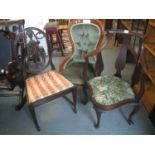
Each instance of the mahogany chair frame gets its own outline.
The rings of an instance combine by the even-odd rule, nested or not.
[[[19,35],[19,38],[17,38],[17,43],[19,43],[22,51],[22,54],[20,59],[22,59],[23,65],[23,69],[24,73],[23,74],[25,80],[25,82],[27,78],[32,76],[33,75],[37,75],[41,73],[40,72],[36,73],[36,72],[33,74],[33,70],[32,72],[27,71],[26,64],[30,63],[27,61],[26,63],[24,59],[27,57],[29,52],[27,46],[26,47],[25,36],[27,31],[33,32],[32,33],[34,36],[33,30],[38,31],[38,33],[36,34],[41,34],[45,37],[47,44],[47,50],[49,58],[49,60],[47,64],[48,65],[50,66],[51,70],[55,70],[55,67],[52,60],[52,54],[53,50],[51,44],[51,42],[48,35],[43,31],[37,28],[33,27],[27,27],[29,28],[25,28]],[[68,102],[72,104],[74,113],[78,112],[77,111],[76,106],[76,88],[73,84],[73,86],[69,88],[59,92],[43,98],[33,102],[30,104],[28,104],[28,106],[36,128],[39,132],[40,131],[40,127],[36,116],[34,108],[41,105],[53,100],[57,98],[62,97],[68,101]],[[73,101],[70,100],[66,95],[68,94],[71,93],[73,98]],[[26,96],[23,95],[23,100],[25,101],[23,105],[20,106],[23,106],[26,102],[27,104],[27,100]],[[37,50],[33,52],[36,53],[38,49],[34,48],[33,49],[33,50]],[[37,39],[37,35],[35,36]],[[20,35],[21,33],[22,35]],[[20,37],[22,36],[22,38]],[[35,60],[35,57],[34,58]]]
[[[99,26],[100,32],[100,38],[98,42],[97,46],[95,50],[87,53],[87,54],[84,55],[85,62],[86,62],[84,67],[83,70],[83,77],[84,81],[85,81],[83,85],[74,84],[77,86],[75,87],[82,87],[85,98],[85,100],[81,102],[84,104],[86,104],[88,102],[87,85],[86,83],[88,79],[87,73],[89,61],[88,62],[88,58],[92,56],[96,56],[96,61],[94,69],[94,76],[100,75],[103,69],[103,62],[101,54],[101,49],[104,43],[104,28],[105,28],[102,23],[98,20],[94,19],[90,19],[89,21],[94,24],[98,26]],[[64,67],[67,62],[73,55],[75,51],[74,42],[72,39],[70,30],[72,26],[80,23],[84,23],[86,21],[83,19],[75,19],[71,20],[68,26],[68,33],[69,39],[71,43],[72,49],[70,52],[63,60],[60,64],[59,67],[59,71],[62,72],[64,71]]]
[[[97,118],[97,122],[94,124],[95,128],[98,128],[100,124],[101,116],[101,114],[105,111],[109,111],[113,109],[118,108],[126,104],[130,104],[135,103],[134,107],[130,114],[129,115],[127,120],[129,124],[133,124],[134,123],[132,119],[133,115],[138,111],[140,107],[139,102],[143,95],[145,90],[144,79],[144,75],[146,71],[146,67],[144,53],[144,47],[143,45],[144,41],[144,37],[142,34],[130,31],[125,30],[109,30],[108,33],[108,38],[105,43],[103,48],[102,49],[104,53],[105,46],[106,48],[111,39],[112,40],[113,35],[121,35],[123,38],[121,48],[115,63],[116,72],[114,75],[117,77],[121,78],[122,76],[121,74],[123,69],[124,69],[126,62],[127,53],[128,49],[133,55],[135,62],[135,66],[131,79],[131,88],[135,89],[134,88],[134,87],[139,81],[139,89],[135,91],[134,89],[135,99],[130,99],[122,101],[118,102],[120,103],[115,103],[111,105],[104,105],[97,103],[93,97],[93,91],[91,87],[88,82],[88,84],[89,96],[95,110]],[[139,50],[137,54],[135,54],[135,50],[129,45],[130,43],[131,36],[135,36],[140,39],[139,46]]]

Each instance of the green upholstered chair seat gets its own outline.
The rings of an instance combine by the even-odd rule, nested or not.
[[[93,96],[92,96],[98,104],[105,105],[110,105],[120,103],[118,102],[126,100],[130,99],[134,99],[135,97],[134,93],[130,87],[130,85],[126,82],[119,78],[114,76],[109,76],[105,75],[101,77],[96,77],[92,79],[88,82],[90,86],[92,89]]]
[[[67,67],[62,73],[63,77],[64,76],[70,81],[74,84],[75,84],[79,85],[84,84],[83,73],[83,71],[84,63],[81,63],[77,62],[79,63],[74,63]],[[94,77],[94,75],[92,67],[88,67],[88,73],[87,71],[88,79],[90,79]]]

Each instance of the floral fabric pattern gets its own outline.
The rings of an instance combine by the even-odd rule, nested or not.
[[[121,101],[128,99],[134,99],[135,97],[134,93],[130,87],[130,85],[126,82],[119,78],[114,76],[109,76],[105,75],[101,77],[96,77],[92,79],[88,82],[91,87],[93,91],[93,97],[97,103],[104,105],[110,105],[115,104]]]

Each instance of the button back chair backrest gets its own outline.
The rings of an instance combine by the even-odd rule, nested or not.
[[[96,50],[99,46],[103,38],[103,31],[101,23],[97,20],[73,20],[69,25],[68,31],[70,40],[72,44],[73,49],[72,52],[73,54],[71,58],[65,63],[64,68],[65,68],[69,65],[75,62],[83,63],[85,60],[84,55],[85,55]],[[89,63],[95,65],[96,63],[96,57],[95,55],[89,58]]]
[[[19,62],[22,62],[23,70],[23,74],[25,81],[26,93],[25,91],[26,96],[22,96],[26,98],[25,100],[28,106],[37,130],[41,130],[40,129],[34,109],[35,107],[48,102],[59,97],[63,97],[73,105],[73,110],[76,114],[76,89],[73,84],[56,71],[52,59],[52,53],[53,51],[50,40],[50,36],[48,35],[43,31],[37,28],[33,27],[28,27],[18,34],[16,41],[18,45],[18,49],[21,51],[21,55],[17,58]],[[72,93],[73,97],[73,102],[64,95],[67,95],[68,93]]]
[[[126,104],[131,104],[131,103],[135,104],[133,109],[129,115],[128,119],[127,119],[129,124],[133,123],[132,118],[133,115],[137,112],[139,108],[139,104],[138,104],[144,93],[144,74],[146,70],[145,60],[144,53],[144,47],[143,45],[144,41],[144,37],[142,34],[125,30],[109,30],[107,40],[105,45],[102,50],[103,52],[103,58],[104,56],[104,52],[107,54],[105,59],[111,63],[115,62],[114,65],[115,71],[111,76],[111,73],[105,73],[103,70],[103,75],[101,76],[96,77],[90,80],[89,80],[88,84],[89,90],[89,95],[95,109],[97,117],[97,122],[94,127],[99,127],[101,115],[102,112],[114,109]],[[111,45],[112,44],[108,44],[113,41],[113,36],[117,34],[121,38],[122,42],[118,47],[112,49],[109,45]],[[132,63],[128,63],[126,57],[127,59],[127,52],[130,52],[133,56],[134,60]],[[132,48],[131,41],[133,37],[137,37],[137,41],[136,44],[137,48],[135,49]],[[116,55],[116,60],[109,60],[113,58],[112,54],[114,49],[116,50],[115,52],[119,51],[117,57]],[[110,67],[111,66],[107,64],[106,68],[108,65],[109,72],[114,69],[110,68]],[[106,48],[109,47],[111,48]]]

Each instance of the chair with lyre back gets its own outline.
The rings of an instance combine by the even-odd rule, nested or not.
[[[20,60],[21,59],[23,63],[23,67],[26,90],[26,102],[28,106],[34,122],[36,127],[39,132],[40,128],[35,112],[35,107],[39,106],[60,97],[62,97],[71,103],[73,107],[73,110],[76,114],[76,87],[68,80],[56,71],[55,67],[52,60],[52,53],[53,51],[49,37],[45,32],[37,28],[33,27],[30,27],[26,28],[21,32],[19,34],[16,41],[22,49],[21,52],[22,52],[21,56]],[[73,98],[73,102],[68,98],[65,96],[70,93],[72,93]]]

